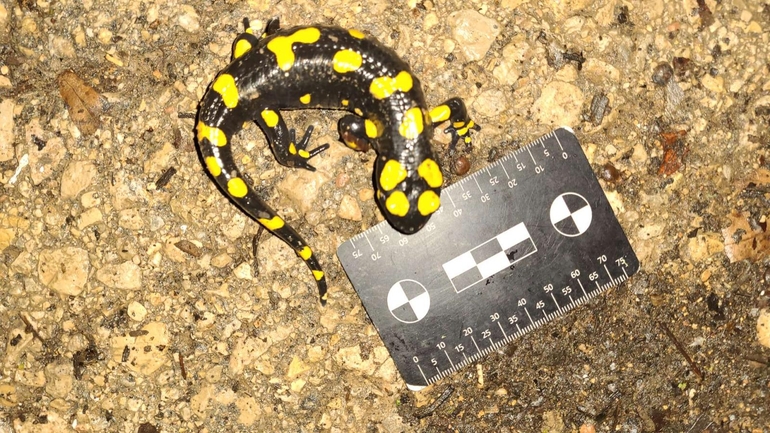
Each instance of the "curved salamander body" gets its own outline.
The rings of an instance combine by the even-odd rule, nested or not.
[[[234,40],[232,61],[214,80],[202,100],[196,126],[199,149],[208,171],[219,186],[243,211],[293,248],[311,269],[317,283],[322,303],[326,302],[326,285],[325,276],[315,255],[299,234],[269,207],[245,180],[232,157],[231,140],[246,121],[255,121],[264,132],[278,162],[285,166],[316,170],[308,161],[328,148],[328,144],[308,150],[312,126],[297,141],[294,130],[287,127],[280,113],[284,109],[322,108],[347,110],[351,112],[340,119],[338,127],[342,141],[352,149],[362,151],[372,148],[378,153],[374,176],[377,199],[387,219],[394,228],[406,234],[417,232],[438,208],[442,174],[431,149],[431,140],[434,124],[449,120],[454,144],[461,139],[470,146],[470,130],[480,129],[469,119],[463,102],[455,97],[429,111],[418,79],[412,75],[409,66],[390,49],[360,32],[333,27],[313,26],[280,29],[278,19],[270,20],[264,33],[258,38],[250,27]]]

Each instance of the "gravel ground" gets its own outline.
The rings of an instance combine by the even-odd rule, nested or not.
[[[0,432],[114,431],[119,432],[313,431],[406,432],[770,432],[770,276],[767,219],[770,191],[770,62],[770,3],[747,0],[597,0],[547,0],[352,2],[346,0],[217,2],[0,0],[0,275],[8,275],[0,283]],[[643,265],[635,277],[590,303],[418,394],[407,390],[334,254],[338,244],[382,220],[371,190],[372,156],[335,145],[317,161],[318,172],[297,172],[278,166],[253,125],[237,137],[238,159],[258,189],[310,242],[325,267],[331,288],[328,306],[320,307],[312,277],[300,259],[280,241],[264,234],[253,247],[258,226],[229,204],[203,172],[193,141],[194,114],[208,84],[229,59],[231,44],[246,16],[258,27],[277,15],[285,26],[318,22],[360,29],[397,50],[421,79],[430,105],[457,94],[467,100],[473,119],[482,126],[472,150],[449,156],[447,134],[435,133],[447,177],[455,180],[469,162],[473,170],[561,125],[572,125]],[[315,143],[336,142],[337,112],[305,110],[288,114],[289,125],[316,126]]]

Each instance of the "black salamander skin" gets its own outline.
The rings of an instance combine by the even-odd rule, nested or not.
[[[277,19],[272,19],[260,37],[245,22],[247,30],[234,40],[232,61],[212,82],[201,103],[196,128],[198,146],[208,172],[220,188],[240,209],[290,246],[306,263],[316,279],[322,305],[327,300],[325,275],[314,253],[301,236],[268,206],[245,180],[234,160],[231,146],[233,137],[247,120],[256,122],[264,132],[278,162],[284,166],[316,170],[308,161],[328,148],[328,144],[308,149],[312,125],[298,141],[294,130],[287,127],[279,111],[286,109],[320,108],[345,110],[351,113],[341,118],[338,125],[341,140],[350,148],[361,152],[373,148],[378,155],[375,165],[374,180],[377,200],[386,218],[394,228],[408,235],[421,229],[439,206],[439,196],[443,178],[431,148],[433,125],[449,120],[453,148],[459,140],[471,145],[470,131],[480,129],[468,116],[464,103],[458,98],[453,98],[429,111],[419,81],[394,51],[358,31],[325,26],[305,26],[281,29]]]

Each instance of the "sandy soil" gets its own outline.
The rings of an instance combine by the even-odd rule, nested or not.
[[[768,61],[770,6],[758,1],[548,0],[351,2],[346,0],[314,1],[62,1],[0,0],[0,276],[0,337],[0,432],[114,431],[119,432],[317,431],[402,432],[770,432],[770,329],[767,213],[770,194],[770,68]],[[248,16],[256,28],[278,15],[284,25],[323,23],[358,29],[392,47],[412,65],[432,105],[457,94],[467,101],[473,119],[483,126],[472,150],[448,154],[449,135],[434,134],[447,178],[458,179],[465,163],[475,170],[561,125],[572,125],[642,264],[637,276],[577,310],[421,392],[408,391],[334,254],[338,244],[382,220],[370,186],[374,153],[360,154],[336,144],[317,161],[318,172],[298,172],[278,166],[254,124],[236,138],[237,158],[255,186],[306,237],[324,265],[331,286],[328,306],[320,307],[311,273],[287,246],[265,234],[254,247],[258,226],[233,207],[206,176],[195,149],[193,128],[197,104],[216,73],[229,62],[231,43]],[[339,112],[304,110],[286,115],[291,126],[315,125],[315,143],[336,143]]]

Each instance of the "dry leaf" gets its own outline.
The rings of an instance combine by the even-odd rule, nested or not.
[[[661,163],[658,170],[658,175],[662,175],[669,176],[673,175],[682,166],[681,161],[675,150],[669,149],[665,151],[665,152]]]
[[[93,134],[97,130],[100,125],[99,117],[103,110],[103,100],[99,93],[85,83],[78,75],[71,71],[65,71],[58,76],[57,80],[59,87],[60,93],[66,104],[70,116],[80,131],[85,135]]]
[[[725,252],[731,263],[747,259],[754,262],[764,259],[770,251],[770,233],[767,229],[767,224],[755,224],[754,229],[749,221],[749,214],[746,212],[741,213],[737,212],[732,212],[730,216],[731,225],[721,231],[724,238]]]
[[[681,168],[683,161],[689,150],[683,140],[686,135],[686,131],[682,130],[677,131],[663,132],[660,135],[662,140],[661,145],[664,151],[664,156],[658,171],[658,175],[662,175],[669,176],[673,174]]]

